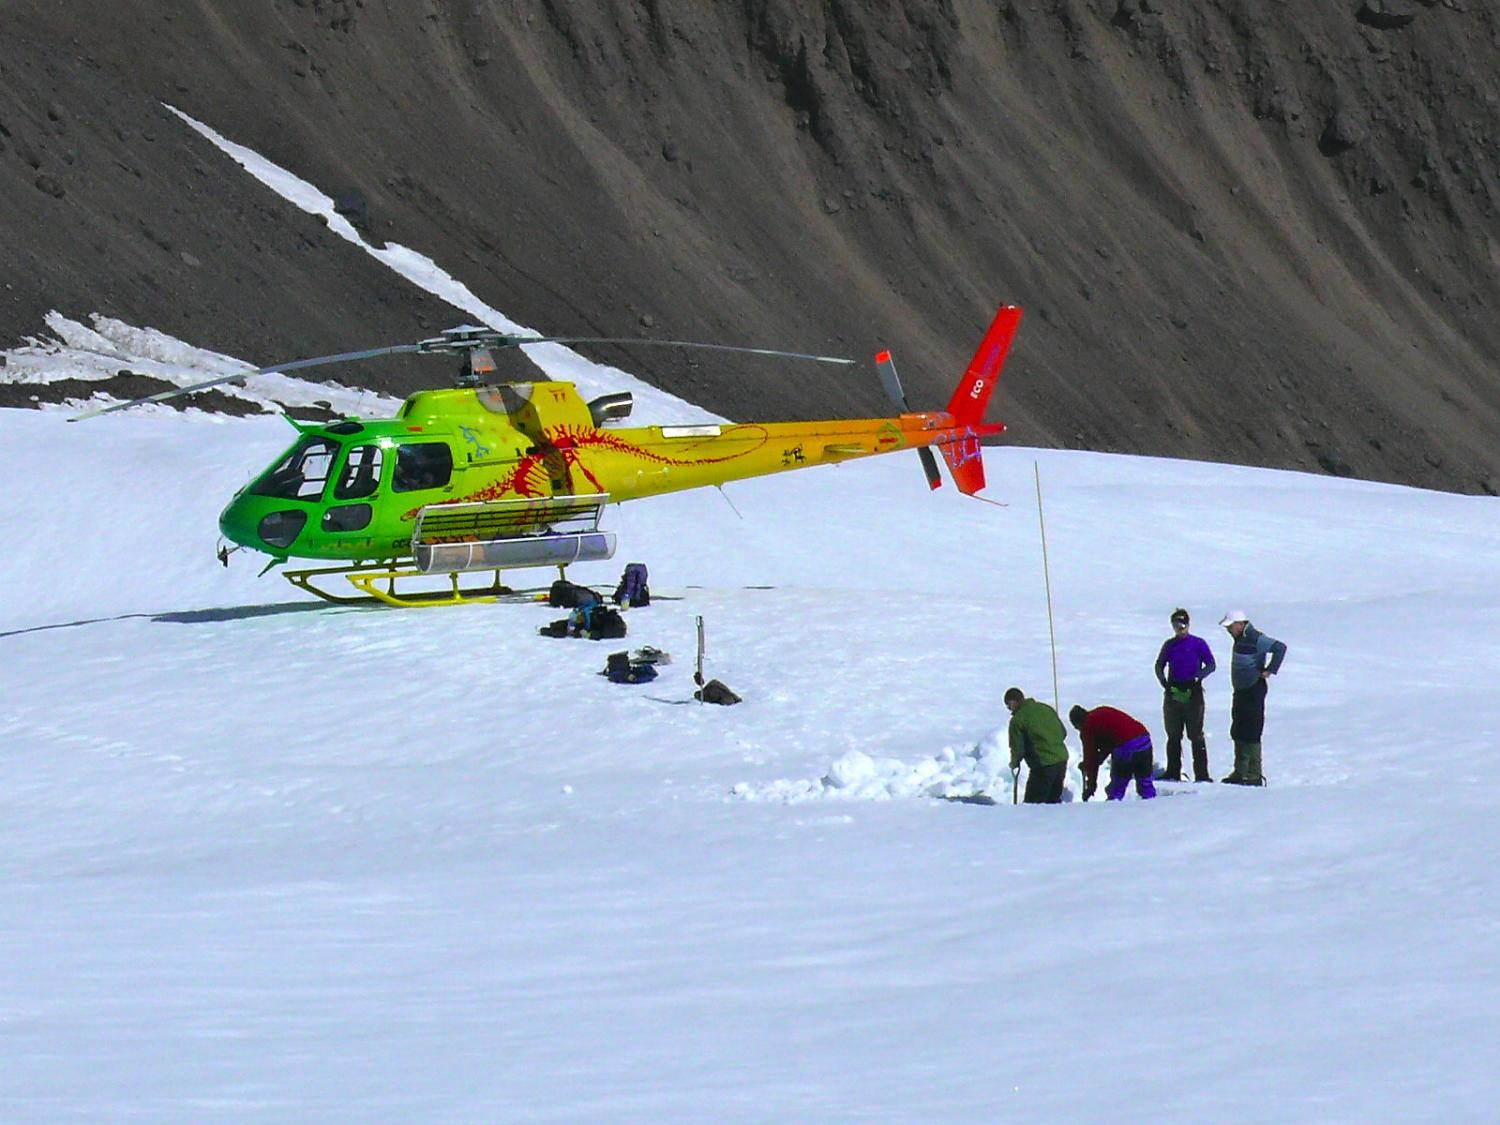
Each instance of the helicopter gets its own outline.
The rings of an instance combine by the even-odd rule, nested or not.
[[[942,484],[933,446],[941,452],[957,489],[973,496],[985,487],[980,441],[1006,429],[982,419],[1022,316],[1020,307],[1001,305],[944,411],[911,412],[888,349],[874,358],[883,387],[900,412],[894,416],[868,419],[620,427],[633,407],[629,391],[585,400],[573,383],[561,381],[486,382],[496,371],[493,351],[538,343],[600,343],[686,347],[849,365],[846,358],[697,342],[589,337],[528,337],[465,325],[416,342],[284,362],[84,411],[78,420],[269,374],[405,353],[461,356],[455,385],[411,394],[393,419],[356,418],[316,424],[285,417],[298,433],[291,447],[235,494],[219,517],[221,563],[241,547],[270,556],[262,574],[295,558],[328,565],[280,571],[295,586],[331,602],[415,607],[498,600],[517,594],[500,580],[506,570],[553,566],[565,577],[568,564],[612,558],[617,536],[599,526],[606,504],[915,448],[931,490]],[[460,576],[492,575],[483,586],[464,585]],[[327,587],[341,575],[354,589]]]

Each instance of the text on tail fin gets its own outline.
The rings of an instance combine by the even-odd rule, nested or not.
[[[1020,307],[1006,305],[1000,307],[971,361],[963,379],[956,389],[947,409],[958,425],[973,425],[981,422],[991,395],[997,383],[1022,315]]]

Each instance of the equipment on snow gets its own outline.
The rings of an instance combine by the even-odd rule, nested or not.
[[[724,705],[738,704],[743,699],[716,678],[705,683],[703,676],[703,663],[705,652],[704,625],[702,616],[696,616],[697,642],[697,654],[694,681],[699,686],[699,690],[694,692],[693,698],[701,703],[710,703]]]
[[[599,673],[613,683],[632,684],[649,682],[657,678],[658,674],[654,666],[650,663],[632,661],[629,652],[623,651],[610,654],[607,658],[606,667]]]
[[[560,577],[552,583],[548,595],[548,604],[553,607],[572,608],[603,600],[598,593],[587,587],[574,584]]]
[[[694,693],[694,698],[701,702],[725,705],[733,705],[743,701],[734,691],[717,679],[710,680]]]
[[[626,625],[623,617],[619,612],[600,601],[586,604],[575,608],[570,616],[575,635],[583,635],[592,640],[617,639],[626,635]]]
[[[559,619],[539,628],[539,635],[550,637],[586,637],[591,640],[616,639],[626,636],[626,626],[623,616],[616,610],[599,601],[575,607],[567,618]]]
[[[651,597],[649,589],[647,567],[642,563],[630,563],[625,566],[621,579],[614,592],[613,599],[616,605],[625,605],[632,608],[643,607],[650,604]]]

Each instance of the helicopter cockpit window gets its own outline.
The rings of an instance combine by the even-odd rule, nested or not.
[[[364,445],[352,447],[334,489],[334,499],[345,500],[367,497],[374,493],[379,483],[382,464],[381,449],[375,445]]]
[[[392,478],[392,489],[397,492],[423,490],[439,488],[449,483],[452,474],[453,464],[450,448],[444,443],[428,442],[401,445],[397,449],[396,463]]]
[[[315,501],[322,496],[338,447],[336,443],[323,438],[308,436],[298,442],[275,467],[261,477],[250,489],[251,494],[292,500]]]

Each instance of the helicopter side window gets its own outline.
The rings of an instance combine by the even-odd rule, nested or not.
[[[343,469],[335,486],[333,495],[336,500],[358,499],[372,495],[378,486],[382,464],[381,449],[375,445],[363,445],[351,448]]]
[[[425,490],[443,487],[451,480],[453,465],[451,450],[446,444],[429,442],[406,444],[398,447],[395,467],[392,479],[392,489],[397,492]]]
[[[338,446],[328,439],[308,436],[302,439],[269,471],[253,484],[250,494],[292,500],[315,501],[321,497],[329,476]]]

